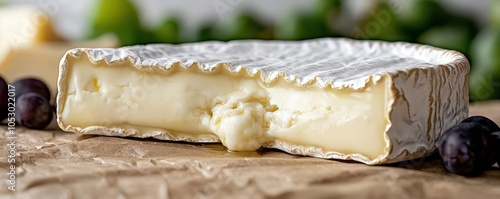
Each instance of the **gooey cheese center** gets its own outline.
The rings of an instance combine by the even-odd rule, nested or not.
[[[375,83],[371,82],[363,90],[341,89],[343,90],[323,89],[313,86],[299,87],[282,80],[267,86],[258,78],[242,76],[237,77],[226,72],[208,74],[182,69],[168,73],[139,71],[130,67],[129,63],[93,64],[86,59],[70,58],[73,65],[69,70],[67,93],[61,119],[66,124],[76,127],[97,126],[136,129],[143,133],[165,130],[194,137],[215,134],[230,151],[247,151],[256,150],[265,143],[277,140],[293,145],[322,148],[325,152],[334,151],[346,154],[359,153],[369,158],[375,158],[383,154],[386,147],[384,136],[387,126],[389,101],[388,81],[386,77]]]

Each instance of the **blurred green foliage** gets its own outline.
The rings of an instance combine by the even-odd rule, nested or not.
[[[360,38],[367,39],[375,40],[396,41],[408,41],[412,38],[407,34],[404,31],[401,24],[396,18],[395,12],[391,6],[385,2],[381,2],[377,4],[372,8],[368,15],[362,20],[360,24],[357,28],[360,28],[361,33]]]
[[[170,17],[163,20],[162,24],[154,30],[153,31],[153,42],[156,43],[172,43],[176,44],[181,42],[180,32],[180,28],[179,19],[175,17]]]
[[[182,33],[183,29],[182,24],[178,18],[172,14],[167,15],[163,21],[151,29],[143,27],[139,18],[140,14],[129,0],[100,0],[93,11],[90,26],[89,37],[96,37],[106,33],[113,33],[117,35],[123,45],[128,45],[152,43],[176,43],[215,40],[225,41],[243,39],[265,39],[298,40],[309,39],[321,37],[346,37],[362,39],[415,42],[463,52],[471,61],[470,94],[472,100],[486,100],[500,97],[500,0],[492,0],[490,8],[490,22],[488,28],[480,30],[475,22],[469,18],[451,13],[435,0],[420,0],[398,1],[378,0],[361,18],[355,19],[346,8],[345,0],[315,0],[311,8],[306,8],[288,13],[273,23],[267,23],[262,21],[253,13],[249,10],[237,13],[228,18],[215,21],[208,21],[199,27],[193,38],[185,38]]]
[[[224,23],[214,27],[209,33],[211,38],[218,40],[225,41],[233,40],[250,39],[272,39],[272,35],[270,35],[266,25],[253,16],[250,12],[241,12],[232,18],[228,20],[228,23]]]
[[[489,27],[482,29],[472,42],[471,47],[471,70],[469,78],[469,90],[470,98],[475,101],[494,99],[500,99],[500,12],[500,0],[492,0],[490,7],[490,22]]]
[[[340,18],[342,10],[342,0],[316,0],[311,11],[313,16],[316,20],[319,20],[324,21],[319,23],[320,24],[326,25],[328,29],[330,34],[329,36],[339,36],[339,34],[336,26],[338,21],[340,20]]]
[[[481,31],[473,41],[471,46],[472,50],[472,61],[473,66],[470,74],[469,83],[470,87],[469,88],[471,99],[476,100],[500,99],[500,29],[494,28],[489,28]]]
[[[180,32],[180,25],[179,20],[175,17],[167,17],[159,26],[152,30],[145,29],[140,20],[140,14],[130,0],[98,0],[91,16],[89,31],[86,38],[95,38],[108,33],[112,33],[116,35],[123,46],[130,45],[154,43],[181,43]]]
[[[313,5],[312,12],[315,17],[320,18],[326,21],[328,21],[329,18],[338,16],[342,8],[342,1],[340,0],[316,0]]]
[[[316,38],[321,37],[327,37],[331,35],[330,31],[327,25],[324,20],[314,15],[308,13],[298,12],[290,13],[284,17],[277,23],[275,33],[277,39],[288,40],[299,40]]]
[[[499,27],[500,29],[500,0],[491,0],[490,13],[490,22],[491,26],[498,29]]]
[[[400,11],[396,12],[396,20],[400,23],[402,28],[410,35],[415,36],[431,28],[442,25],[450,20],[449,14],[445,11],[443,7],[434,0],[413,0],[405,2],[409,4],[401,6]]]
[[[127,0],[101,0],[97,2],[91,18],[88,37],[93,38],[100,36],[107,33],[115,33],[123,45],[130,45],[143,43],[147,43],[145,31],[143,31],[137,10],[131,2]]]
[[[470,52],[470,46],[474,38],[478,31],[478,27],[474,22],[469,19],[462,17],[455,17],[441,26],[436,26],[428,29],[418,36],[417,41],[419,43],[426,44],[438,47],[447,49],[451,49],[459,51],[463,53],[469,58]]]
[[[215,40],[215,38],[213,35],[215,24],[215,23],[210,22],[206,22],[199,27],[195,40],[198,41],[204,41]]]

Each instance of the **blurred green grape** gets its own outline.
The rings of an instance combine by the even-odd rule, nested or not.
[[[469,56],[469,48],[473,39],[477,32],[477,26],[470,20],[465,18],[456,17],[454,20],[443,26],[434,27],[426,31],[417,38],[419,43],[431,45],[442,48],[460,51],[467,56]]]
[[[122,45],[131,45],[144,43],[147,41],[147,37],[141,25],[138,12],[132,3],[128,0],[99,0],[93,10],[93,13],[91,18],[88,37],[95,38],[107,33],[112,33],[116,34]]]
[[[287,15],[283,18],[279,20],[276,26],[276,35],[277,39],[288,40],[299,40],[316,38],[332,36],[328,27],[323,19],[307,13],[301,12],[295,12]]]
[[[469,85],[470,97],[474,100],[483,100],[500,98],[500,30],[496,29],[484,29],[473,40],[471,48],[471,55],[473,59],[471,73],[470,72]]]
[[[241,12],[227,23],[214,27],[212,31],[212,36],[215,39],[225,41],[233,40],[250,39],[271,39],[272,35],[268,34],[267,27],[266,25],[256,19],[252,14],[245,12]]]
[[[449,14],[445,11],[441,5],[434,0],[411,0],[406,2],[400,11],[396,12],[396,18],[405,30],[409,33],[414,33],[417,35],[430,28],[435,26],[444,24],[450,19]]]
[[[180,43],[181,41],[180,34],[180,30],[179,19],[174,17],[172,17],[164,20],[162,24],[153,31],[155,42],[162,43]]]

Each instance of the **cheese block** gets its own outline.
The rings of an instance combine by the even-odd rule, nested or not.
[[[109,35],[105,35],[92,41],[74,42],[67,42],[60,36],[55,31],[52,19],[44,12],[36,6],[26,5],[14,5],[16,6],[0,7],[0,75],[9,82],[25,77],[35,77],[44,81],[52,92],[55,93],[57,80],[59,62],[62,56],[70,49],[78,47],[119,47],[119,41],[115,36]]]
[[[435,150],[438,139],[443,131],[465,118],[468,113],[468,96],[467,77],[469,69],[469,62],[461,53],[415,44],[325,38],[298,42],[286,41],[254,41],[210,42],[175,45],[162,44],[111,49],[79,48],[68,51],[61,61],[58,82],[59,88],[57,118],[59,127],[69,132],[146,138],[150,137],[167,140],[195,142],[221,142],[231,151],[249,151],[264,147],[275,148],[294,154],[345,160],[353,160],[372,165],[402,161],[427,155]]]
[[[0,7],[0,61],[11,51],[16,50],[42,42],[53,41],[62,41],[63,39],[58,35],[54,29],[53,23],[48,15],[36,6],[26,5],[18,5],[14,6]]]
[[[61,58],[68,50],[78,47],[119,47],[119,40],[114,35],[105,35],[94,40],[79,42],[41,42],[32,44],[28,46],[20,47],[17,49],[10,49],[4,58],[0,60],[0,73],[8,82],[12,82],[20,78],[31,77],[35,77],[44,81],[53,94],[57,89],[58,64]]]

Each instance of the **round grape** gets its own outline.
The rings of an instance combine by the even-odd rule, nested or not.
[[[488,118],[483,116],[472,116],[462,121],[461,123],[477,123],[484,126],[486,128],[487,128],[489,133],[500,131],[500,129],[498,125],[495,122]],[[489,160],[488,164],[491,165],[493,165],[497,160],[496,156],[500,155],[500,151],[498,150],[497,150],[490,151],[494,154],[493,155]],[[497,144],[493,144],[494,148],[498,145]],[[495,140],[490,140],[494,143],[497,141]]]
[[[500,131],[496,131],[498,132],[493,132],[492,134],[494,145],[495,159],[496,163],[500,166]]]
[[[17,98],[16,103],[15,115],[17,123],[28,128],[35,129],[43,129],[48,126],[52,119],[53,115],[52,107],[45,97],[37,93],[33,92],[29,92],[23,94]]]
[[[489,132],[493,132],[500,131],[500,128],[495,122],[488,118],[483,116],[472,116],[462,121],[461,123],[466,123],[473,122],[478,123],[485,126],[488,130]]]
[[[22,94],[30,92],[34,92],[39,94],[43,97],[49,102],[51,98],[51,94],[49,89],[44,82],[38,79],[34,78],[24,78],[18,80],[13,83],[14,88],[15,87],[16,91],[15,93],[17,97],[20,97]]]
[[[461,175],[470,176],[474,176],[481,175],[487,168],[491,166],[490,162],[494,157],[493,150],[492,135],[488,128],[477,122],[466,122],[454,126],[446,131],[441,138],[439,146],[439,150],[444,166],[449,172]]]

